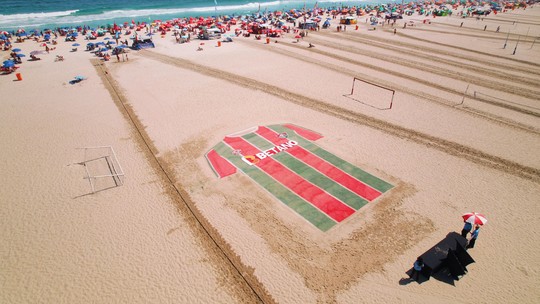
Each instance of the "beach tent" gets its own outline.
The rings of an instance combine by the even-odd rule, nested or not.
[[[316,29],[317,27],[317,23],[315,21],[311,20],[308,19],[308,20],[299,23],[299,28],[302,29]]]
[[[463,246],[456,241],[456,248],[454,252],[460,263],[464,267],[465,267],[470,264],[475,262],[474,260],[469,254]]]
[[[348,17],[342,18],[340,20],[340,24],[350,25],[351,24],[356,24],[357,22],[356,18],[351,16],[346,16]]]
[[[467,271],[465,267],[459,261],[454,251],[450,249],[445,260],[443,262],[448,268],[449,272],[451,273],[454,278],[459,279],[460,276],[465,275]]]

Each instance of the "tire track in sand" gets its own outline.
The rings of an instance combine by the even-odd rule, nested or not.
[[[396,33],[403,37],[422,42],[455,49],[479,55],[505,60],[531,66],[529,67],[520,67],[510,64],[503,64],[503,63],[486,60],[479,58],[473,58],[453,52],[440,50],[423,46],[421,47],[407,43],[410,47],[419,51],[428,51],[434,54],[440,53],[449,56],[457,57],[466,60],[473,60],[488,66],[496,66],[502,69],[509,70],[513,70],[534,75],[540,75],[540,64],[533,62],[512,58],[505,56],[493,54],[458,46],[433,41],[408,35],[402,32]]]
[[[367,56],[420,70],[472,83],[497,90],[501,87],[512,87],[508,82],[513,82],[519,84],[525,84],[537,87],[540,74],[531,75],[530,77],[515,75],[510,75],[507,71],[513,71],[519,73],[524,71],[516,67],[508,68],[505,64],[504,71],[494,69],[489,67],[496,67],[497,63],[484,64],[482,67],[477,65],[482,59],[468,58],[468,61],[475,60],[473,64],[446,58],[438,57],[441,55],[454,56],[441,51],[434,53],[430,52],[429,61],[435,62],[449,66],[453,69],[462,70],[469,72],[475,72],[482,75],[502,80],[505,82],[495,82],[489,79],[484,79],[477,76],[472,76],[455,71],[449,70],[443,70],[436,66],[430,65],[424,62],[405,60],[397,56],[393,56],[372,51],[363,50],[349,46],[314,38],[321,41],[316,43],[332,48],[332,47]],[[383,43],[367,41],[363,38],[352,37],[347,37],[347,40],[403,54],[425,60],[427,56],[424,49],[420,51],[401,48]],[[533,94],[540,94],[540,92],[536,91],[530,90]],[[531,73],[530,68],[526,72]],[[329,34],[318,34],[323,36]]]
[[[391,135],[433,148],[445,153],[468,160],[475,163],[539,183],[540,183],[540,170],[530,167],[454,142],[426,134],[359,113],[287,90],[270,84],[236,74],[199,64],[191,61],[162,54],[149,50],[141,51],[142,56],[170,65],[185,69],[211,77],[223,80],[242,87],[261,91],[301,106],[360,125],[364,125]]]
[[[373,64],[356,60],[349,57],[339,55],[318,49],[310,48],[308,51],[345,62],[391,75],[397,77],[423,84],[432,88],[460,96],[462,96],[463,92],[417,77],[412,76],[408,74],[402,73]],[[540,92],[537,92],[513,86],[505,86],[499,83],[480,80],[474,80],[473,77],[464,76],[465,79],[470,79],[472,83],[481,86],[488,87],[502,91],[513,94],[532,99],[536,99],[540,94]],[[502,102],[483,98],[478,96],[471,99],[514,111],[524,114],[536,117],[540,117],[540,113],[535,111],[516,106]],[[384,60],[400,65],[421,70],[457,80],[463,80],[458,76],[453,76],[449,73],[445,71],[438,71],[434,68],[420,67],[406,63],[402,60],[389,58],[388,61],[382,56],[378,55],[376,59]],[[305,48],[291,43],[282,42],[281,45],[305,50]],[[358,53],[353,49],[345,46],[347,51]],[[332,44],[322,43],[326,46],[332,47]]]
[[[127,102],[116,81],[111,77],[105,65],[97,59],[92,59],[91,62],[120,112],[133,128],[133,137],[136,143],[140,147],[142,152],[164,187],[164,191],[172,201],[176,203],[180,213],[185,215],[187,222],[210,258],[214,259],[213,263],[220,265],[226,265],[225,269],[216,267],[224,286],[231,286],[231,292],[242,303],[276,303],[274,299],[254,274],[254,269],[244,265],[239,257],[216,229],[207,221],[182,188],[178,186],[171,169],[164,160],[157,156],[159,151],[146,131],[145,127],[135,113],[132,107]]]
[[[508,64],[500,62],[496,62],[481,58],[473,57],[460,53],[402,41],[398,41],[359,33],[342,32],[338,35],[345,35],[351,40],[366,44],[391,50],[403,51],[410,50],[415,52],[410,55],[428,54],[431,56],[441,55],[460,59],[469,62],[473,61],[483,66],[492,67],[496,67],[503,70],[515,71],[536,76],[540,76],[540,64],[533,62],[521,60],[500,55],[493,54],[454,45],[436,42],[406,34],[402,31],[398,31],[396,35],[413,40],[423,42],[432,45],[454,49],[465,52],[490,58],[501,59],[512,62]],[[317,35],[337,35],[335,34],[318,32]],[[518,66],[512,63],[518,63],[526,65],[528,67]],[[399,46],[406,49],[398,48]],[[460,64],[458,61],[456,64]]]
[[[540,134],[539,130],[534,127],[490,113],[466,106],[459,106],[456,102],[418,90],[411,89],[396,83],[374,77],[368,74],[361,73],[357,71],[350,70],[341,66],[336,65],[319,61],[308,56],[303,56],[298,53],[288,51],[284,49],[265,45],[248,40],[236,40],[242,43],[249,44],[254,47],[268,51],[268,47],[273,52],[305,62],[317,65],[340,74],[347,75],[351,77],[360,77],[365,80],[392,88],[402,93],[417,97],[421,99],[441,105],[451,107],[455,110],[499,124],[523,131],[535,134]],[[478,100],[472,96],[466,95],[467,99]],[[299,47],[298,49],[305,51],[305,48]],[[463,93],[460,97],[464,97]]]
[[[536,99],[540,96],[540,92],[506,84],[476,77],[461,73],[439,69],[435,66],[431,66],[418,62],[407,62],[397,57],[382,55],[372,52],[359,50],[349,46],[341,46],[338,48],[335,44],[319,41],[319,44],[332,48],[353,53],[372,57],[399,65],[439,75],[445,77],[467,82],[480,86],[489,88],[532,99]],[[435,83],[430,82],[422,78],[410,76],[409,74],[400,73],[389,69],[382,68],[377,65],[352,59],[348,57],[332,54],[334,53],[312,49],[308,50],[314,52],[346,62],[354,64],[410,80],[432,87],[436,89],[461,96],[463,93],[454,89]],[[540,113],[505,103],[478,97],[472,99],[485,103],[515,111],[531,116],[540,117]],[[532,85],[536,85],[538,81],[526,81]],[[294,47],[302,48],[285,42],[283,44]],[[514,76],[505,75],[506,79],[510,78],[514,78]]]

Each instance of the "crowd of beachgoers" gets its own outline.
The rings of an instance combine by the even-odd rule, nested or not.
[[[366,21],[375,26],[387,22],[393,24],[404,16],[450,16],[454,13],[461,17],[479,17],[509,10],[523,9],[539,0],[516,1],[468,2],[444,1],[432,1],[410,2],[406,4],[392,4],[335,7],[306,9],[297,9],[259,13],[248,15],[227,15],[207,17],[185,17],[165,21],[157,20],[150,22],[127,22],[99,27],[81,26],[62,27],[54,29],[30,30],[21,29],[10,31],[0,30],[0,50],[9,51],[9,60],[4,59],[1,69],[5,73],[14,72],[22,61],[21,57],[27,57],[13,44],[30,39],[38,42],[43,49],[31,51],[29,60],[39,60],[38,55],[54,50],[59,39],[72,43],[72,51],[76,51],[80,45],[77,41],[82,37],[87,40],[86,49],[108,61],[111,57],[109,51],[120,60],[120,54],[127,54],[128,48],[137,49],[154,46],[151,40],[153,35],[165,36],[168,32],[172,33],[178,43],[190,42],[192,37],[206,40],[225,35],[225,41],[231,41],[231,37],[242,35],[246,37],[253,35],[259,40],[263,34],[267,37],[280,37],[285,33],[293,32],[296,38],[304,37],[307,30],[317,30],[330,27],[333,19],[340,19],[340,24],[348,25],[357,23],[359,18],[364,17]],[[96,43],[91,42],[101,37],[105,40]],[[56,60],[63,60],[63,56],[58,56]],[[235,32],[228,34],[233,27]],[[132,41],[131,46],[126,36]],[[338,25],[338,30],[344,28]]]

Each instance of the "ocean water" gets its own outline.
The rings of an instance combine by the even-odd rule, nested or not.
[[[269,11],[308,8],[313,8],[316,4],[320,7],[331,7],[350,6],[367,4],[393,2],[380,0],[360,1],[345,0],[299,1],[295,0],[279,1],[219,0],[122,0],[45,0],[41,1],[23,0],[0,0],[0,30],[15,30],[21,28],[28,30],[63,27],[71,27],[81,25],[98,26],[116,23],[121,24],[125,22],[149,22],[157,19],[168,20],[181,17],[196,16],[238,15]]]

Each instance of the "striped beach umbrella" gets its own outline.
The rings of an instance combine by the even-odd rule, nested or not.
[[[486,217],[482,214],[474,212],[470,212],[472,213],[467,213],[462,215],[462,217],[466,223],[467,222],[470,223],[474,225],[483,225],[488,222],[487,221]]]

